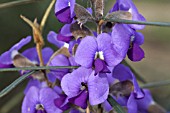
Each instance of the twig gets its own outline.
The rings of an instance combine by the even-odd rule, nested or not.
[[[40,26],[40,31],[43,32],[43,28],[44,28],[46,22],[51,10],[56,0],[52,0],[52,1],[46,11],[41,21]]]
[[[19,1],[14,1],[0,4],[0,9],[5,8],[12,7],[24,4],[33,3],[34,2],[43,1],[41,0],[17,0]]]
[[[131,20],[119,19],[113,19],[103,18],[104,21],[113,22],[121,23],[128,24],[134,24],[145,25],[158,26],[170,27],[170,23],[166,22],[152,22],[138,21]]]
[[[11,68],[0,68],[0,72],[14,71],[27,70],[48,70],[52,69],[50,70],[55,69],[74,69],[80,67],[78,66],[42,66],[38,67],[25,67]]]

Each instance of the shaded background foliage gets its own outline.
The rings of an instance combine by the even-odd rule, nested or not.
[[[138,63],[134,63],[128,60],[132,66],[136,69],[147,82],[161,81],[170,79],[170,32],[170,28],[162,27],[157,27],[147,26],[142,32],[145,37],[145,43],[142,47],[144,48],[145,52],[145,59]],[[0,54],[7,50],[14,44],[20,40],[20,39],[32,34],[30,27],[20,18],[20,13],[32,20],[37,17],[39,23],[46,9],[50,2],[49,0],[42,0],[42,1],[8,8],[0,9]],[[136,5],[138,9],[145,17],[149,21],[155,21],[170,22],[170,17],[169,13],[170,9],[170,0],[133,0]],[[12,112],[15,113],[20,112],[23,96],[22,92],[26,86],[27,80],[17,87],[11,92],[6,96],[0,99],[0,113],[8,113]],[[165,107],[170,112],[170,86],[160,86],[162,87],[152,88],[151,90],[155,100],[161,105]],[[44,39],[46,41],[46,37],[49,31],[52,30],[57,32],[62,25],[56,20],[54,13],[54,9],[50,15],[43,33]],[[4,88],[14,80],[20,76],[17,72],[4,72],[0,74],[0,91]],[[108,11],[110,7],[112,7],[114,0],[107,0],[107,6],[105,11]],[[25,48],[34,46],[33,41],[32,43],[21,49],[24,50]],[[0,0],[0,3],[9,2],[13,0]],[[47,42],[46,42],[46,46],[51,46],[56,50],[55,46],[51,45]],[[81,4],[87,5],[82,2]],[[82,0],[76,0],[79,2]]]

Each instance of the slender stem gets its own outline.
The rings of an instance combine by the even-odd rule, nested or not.
[[[134,24],[145,25],[158,26],[170,27],[170,23],[166,22],[151,22],[137,21],[130,20],[120,19],[113,19],[103,18],[103,20],[110,22],[124,23],[127,24]]]
[[[163,86],[168,85],[170,85],[170,80],[165,80],[167,81],[162,81],[149,83],[142,85],[140,86],[143,88],[151,88]]]
[[[147,82],[143,79],[145,78],[142,78],[140,74],[128,63],[127,62],[125,59],[122,63],[129,67],[138,80],[142,82],[142,83],[146,83]]]
[[[43,32],[43,28],[44,28],[46,22],[51,10],[56,0],[52,0],[52,1],[48,7],[41,21],[40,27],[40,31]]]
[[[86,113],[90,113],[90,111],[89,104],[86,109]]]
[[[17,85],[26,79],[27,77],[36,72],[37,71],[32,71],[28,73],[24,75],[23,75],[17,79],[4,89],[0,92],[0,98],[4,96],[17,86]]]
[[[24,4],[33,3],[34,2],[43,1],[41,0],[17,0],[19,1],[14,1],[0,4],[0,9],[5,8],[12,7]]]
[[[78,66],[41,66],[39,67],[25,67],[11,68],[2,68],[1,67],[0,72],[15,71],[26,70],[44,70],[57,69],[74,69],[80,67]]]
[[[40,66],[44,66],[44,63],[42,55],[42,46],[38,43],[37,42],[36,47],[37,51],[39,60],[40,60]]]
[[[103,113],[103,109],[100,103],[98,106],[97,113]]]
[[[111,97],[113,96],[108,95],[108,99],[107,100],[112,107],[114,108],[117,113],[126,113],[122,107]]]

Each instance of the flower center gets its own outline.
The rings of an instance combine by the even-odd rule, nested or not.
[[[100,52],[96,52],[95,55],[95,59],[100,58],[101,60],[105,60],[104,59],[103,51],[98,51]]]
[[[135,39],[135,37],[136,36],[132,35],[130,40],[131,40],[132,43]]]
[[[69,48],[69,44],[68,43],[64,43],[64,47]]]
[[[44,110],[44,106],[41,104],[36,104],[36,108],[35,106],[36,110]]]
[[[83,82],[81,82],[81,88],[80,88],[82,91],[86,89],[87,89],[87,84]]]
[[[69,1],[68,4],[69,7],[71,5]]]

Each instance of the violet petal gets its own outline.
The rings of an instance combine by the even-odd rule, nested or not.
[[[87,68],[93,67],[92,66],[93,62],[95,55],[95,54],[97,50],[97,43],[95,37],[89,36],[88,36],[84,38],[80,43],[78,47],[75,55],[75,59],[76,63],[77,63]]]
[[[89,97],[89,101],[91,105],[95,105],[99,104],[103,102],[107,99],[109,92],[109,85],[107,79],[106,74],[99,74],[95,76],[94,75],[94,70],[93,72],[90,76],[87,84],[88,84]]]

